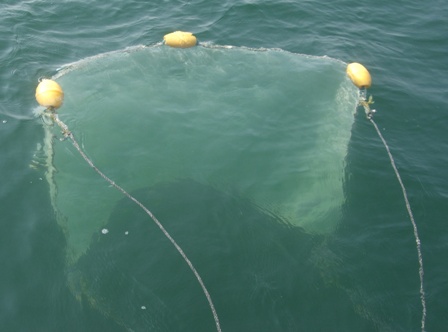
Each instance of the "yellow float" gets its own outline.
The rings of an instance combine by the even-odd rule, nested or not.
[[[164,40],[166,45],[173,47],[180,48],[187,48],[195,46],[197,44],[197,40],[196,38],[191,32],[175,31],[164,36]]]
[[[346,72],[349,77],[355,86],[356,86],[361,89],[365,88],[369,88],[371,85],[371,78],[370,74],[366,68],[362,65],[358,63],[350,63],[347,67]]]
[[[57,109],[62,105],[64,97],[64,93],[62,89],[58,83],[52,80],[48,79],[44,79],[37,85],[35,96],[37,101],[40,105],[48,108],[52,108]]]

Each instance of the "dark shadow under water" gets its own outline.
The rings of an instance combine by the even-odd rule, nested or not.
[[[186,180],[138,190],[131,193],[151,210],[183,249],[200,274],[212,297],[224,331],[374,331],[373,323],[358,315],[350,298],[326,269],[330,266],[327,259],[319,257],[326,239],[308,234],[259,209],[250,202],[239,197],[224,194],[210,187]],[[212,314],[199,284],[183,259],[150,218],[129,199],[123,198],[117,204],[106,227],[106,235],[99,229],[88,251],[69,272],[69,281],[78,298],[120,325],[119,330],[142,331],[214,331]]]

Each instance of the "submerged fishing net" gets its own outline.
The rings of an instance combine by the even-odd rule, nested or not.
[[[345,63],[333,59],[293,54],[281,50],[202,46],[186,49],[176,49],[157,44],[151,47],[139,47],[97,56],[66,66],[54,77],[65,90],[65,102],[59,113],[93,162],[118,184],[129,191],[162,183],[188,179],[249,201],[289,224],[302,227],[308,232],[327,233],[335,229],[339,220],[341,206],[344,202],[343,179],[344,164],[359,92],[345,75]],[[67,238],[68,259],[73,263],[89,248],[92,236],[105,226],[115,204],[122,196],[92,170],[71,145],[57,141],[47,146],[53,167],[49,174],[53,187],[53,201]]]
[[[148,207],[188,252],[216,296],[218,309],[222,309],[226,327],[259,331],[295,329],[309,325],[307,301],[325,302],[327,297],[340,299],[341,309],[351,305],[349,298],[336,289],[321,291],[325,282],[308,258],[316,245],[309,233],[327,234],[337,228],[344,199],[344,165],[355,111],[359,100],[358,90],[345,75],[346,63],[329,58],[305,56],[272,49],[253,49],[204,45],[187,49],[178,49],[156,44],[150,47],[137,47],[89,58],[62,68],[54,78],[64,88],[65,100],[58,116],[70,129],[87,155],[105,174]],[[211,323],[206,303],[191,272],[167,240],[146,215],[92,169],[71,143],[52,139],[61,133],[58,127],[45,126],[49,181],[53,205],[67,240],[67,275],[70,288],[75,296],[127,330],[138,330],[209,329]],[[318,314],[323,330],[339,313],[333,309],[323,308]],[[352,310],[348,312],[357,330],[366,323]],[[192,297],[196,313],[201,312],[203,316],[191,315]],[[312,282],[320,292],[308,290]]]
[[[190,180],[183,180],[140,189],[130,193],[152,209],[196,264],[213,297],[222,322],[223,331],[308,331],[312,325],[314,331],[331,331],[335,323],[343,321],[348,331],[376,331],[370,322],[357,313],[363,306],[355,307],[346,291],[331,282],[315,265],[319,249],[318,241],[297,227],[286,225],[279,219],[261,210],[245,199],[229,195]],[[127,198],[122,198],[112,209],[110,218],[105,226],[109,232],[105,235],[98,232],[88,250],[68,272],[69,282],[76,296],[128,331],[213,331],[213,322],[206,301],[195,278],[181,258],[153,223],[149,222],[147,215]]]
[[[293,54],[279,50],[212,46],[204,44],[190,49],[175,49],[160,45],[133,48],[89,58],[63,67],[54,78],[65,90],[65,102],[59,113],[60,122],[55,114],[50,115],[62,128],[67,124],[73,135],[65,133],[74,145],[53,139],[61,131],[57,126],[46,126],[45,148],[52,202],[67,240],[67,283],[77,299],[105,316],[120,330],[209,330],[212,323],[207,307],[206,297],[218,331],[220,326],[214,305],[202,281],[210,287],[225,330],[294,331],[314,326],[316,330],[330,330],[337,320],[347,330],[374,331],[388,324],[365,304],[362,293],[342,285],[334,273],[340,263],[317,234],[329,234],[338,226],[344,201],[344,166],[355,110],[360,100],[385,146],[401,186],[415,234],[419,258],[423,331],[425,326],[426,310],[420,242],[405,190],[388,147],[370,113],[369,102],[346,77],[344,63],[334,59]],[[181,247],[195,263],[203,277],[198,274]],[[198,300],[198,281],[204,292]],[[149,211],[153,211],[161,223]]]

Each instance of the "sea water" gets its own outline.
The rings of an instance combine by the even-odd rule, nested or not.
[[[445,257],[447,239],[445,223],[447,188],[445,169],[447,138],[444,127],[447,77],[445,25],[446,6],[443,2],[362,4],[349,1],[325,4],[318,1],[300,2],[162,2],[64,2],[52,4],[41,1],[7,2],[1,4],[1,47],[0,163],[3,179],[0,188],[2,230],[1,235],[0,324],[4,330],[141,330],[214,330],[213,319],[201,290],[183,261],[155,227],[129,203],[117,196],[103,227],[94,235],[86,257],[67,270],[68,240],[52,205],[50,185],[46,182],[45,127],[32,115],[36,105],[33,94],[39,78],[55,76],[59,67],[96,55],[140,45],[153,45],[160,42],[164,34],[180,29],[194,32],[200,42],[255,48],[279,48],[295,54],[324,55],[346,62],[359,61],[372,72],[375,119],[391,148],[407,189],[421,237],[424,262],[427,300],[427,331],[443,330],[446,325],[446,269]],[[422,314],[416,245],[401,193],[383,146],[361,109],[354,116],[344,165],[343,188],[344,200],[336,229],[326,235],[306,231],[289,223],[245,197],[186,180],[133,190],[173,231],[204,277],[220,316],[223,330],[317,330],[420,331]],[[72,116],[68,121],[91,158],[100,158],[91,137],[83,136],[82,120]],[[129,174],[115,165],[111,175],[126,178]],[[245,223],[237,223],[237,211],[248,216]],[[72,150],[74,163],[81,164],[82,160]],[[70,142],[56,142],[70,151]],[[185,212],[188,207],[195,207],[196,213]],[[132,154],[122,159],[132,161]]]

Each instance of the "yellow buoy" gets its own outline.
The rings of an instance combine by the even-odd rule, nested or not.
[[[355,86],[356,86],[361,89],[364,88],[369,88],[371,85],[371,78],[370,74],[366,68],[362,65],[358,63],[350,63],[347,67],[346,71],[349,77]]]
[[[62,89],[59,84],[52,80],[48,79],[43,79],[36,88],[36,92],[35,96],[37,101],[40,105],[48,108],[52,108],[56,109],[60,107],[63,103],[64,93]]]
[[[175,31],[164,36],[164,40],[166,45],[173,47],[180,48],[187,48],[195,46],[197,44],[197,40],[195,36],[191,33],[189,32]]]

